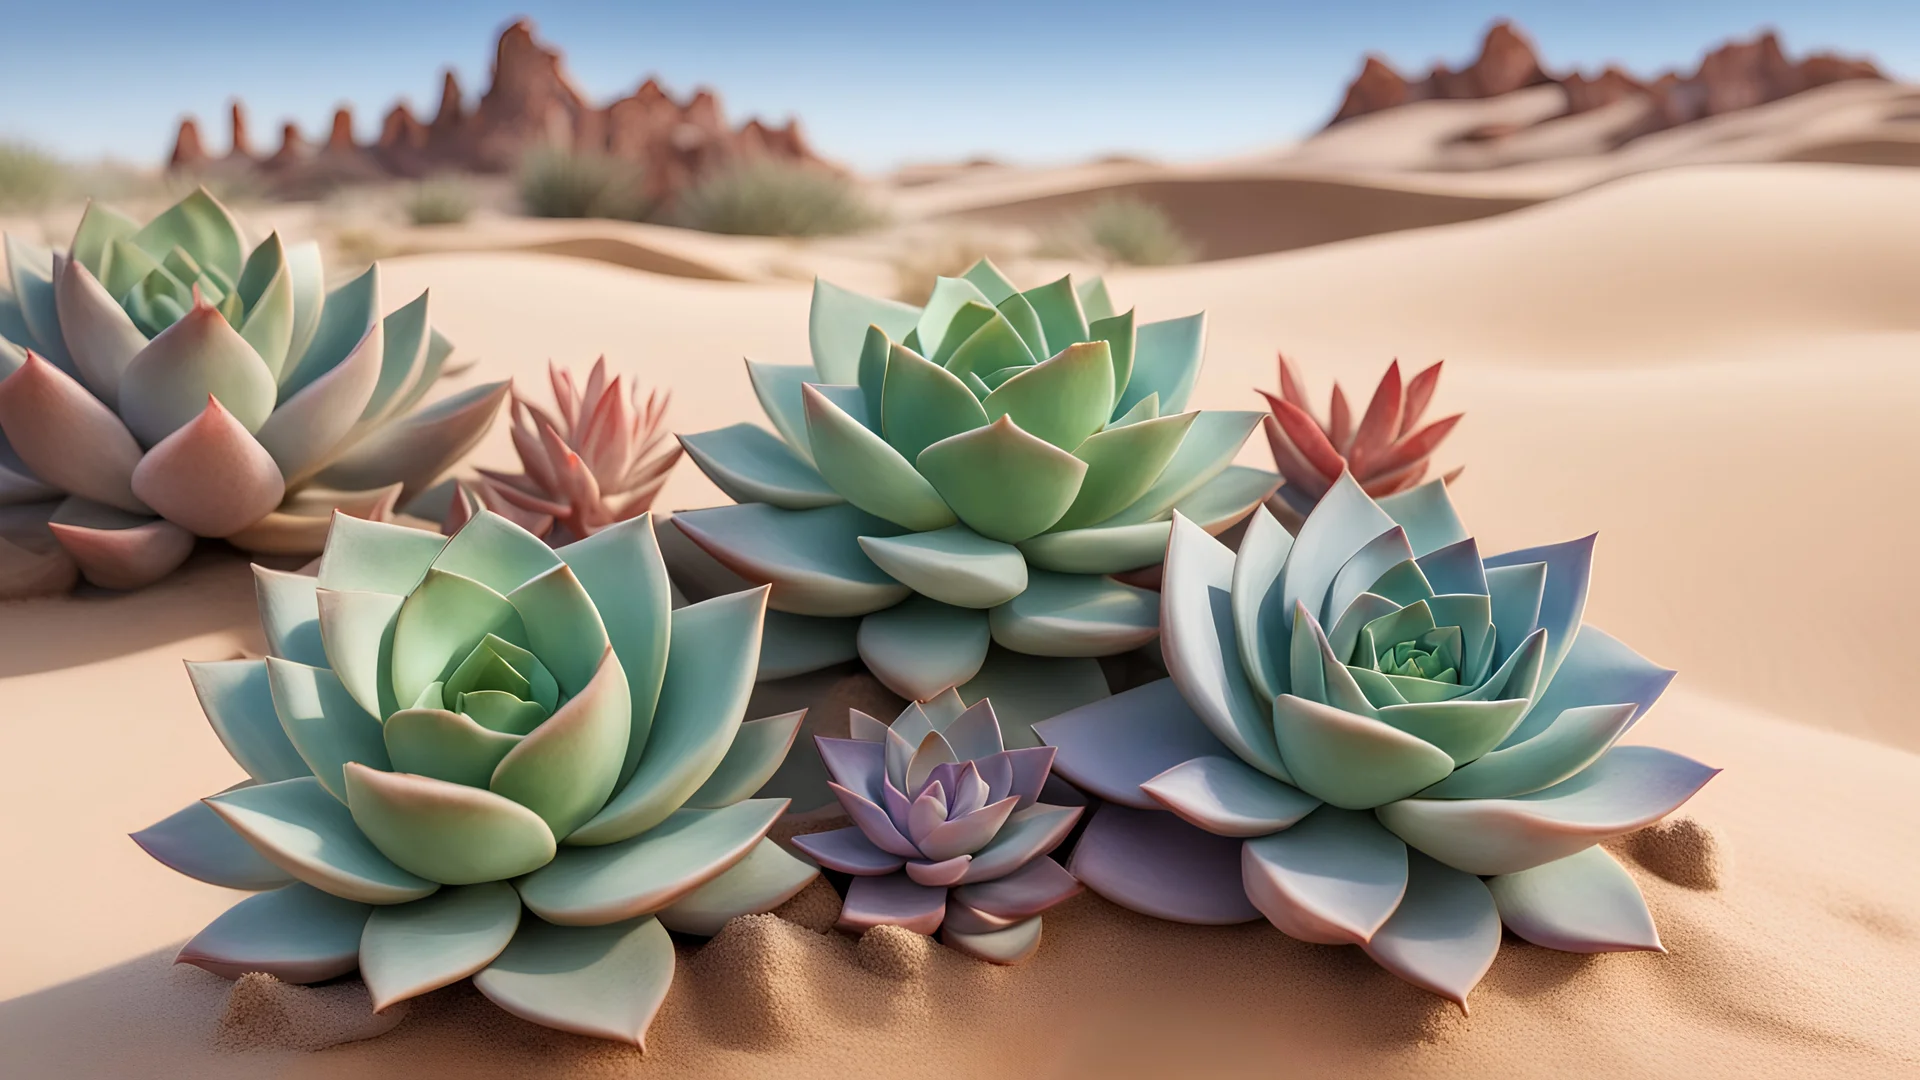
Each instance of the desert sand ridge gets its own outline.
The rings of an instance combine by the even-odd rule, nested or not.
[[[0,609],[6,755],[0,774],[0,860],[19,875],[0,903],[11,932],[0,951],[0,1038],[12,1076],[845,1076],[1161,1075],[1203,1057],[1229,1075],[1428,1076],[1914,1076],[1920,1067],[1912,1004],[1920,998],[1920,744],[1903,688],[1920,613],[1909,486],[1920,406],[1920,312],[1910,300],[1920,269],[1920,172],[1835,165],[1762,165],[1663,170],[1500,216],[1270,255],[1111,275],[1114,295],[1151,319],[1208,309],[1210,348],[1195,406],[1255,409],[1279,348],[1303,364],[1317,400],[1336,377],[1352,391],[1370,383],[1389,358],[1449,361],[1436,410],[1469,412],[1437,465],[1468,464],[1455,498],[1490,551],[1601,532],[1589,619],[1683,674],[1633,736],[1728,769],[1690,807],[1729,858],[1720,890],[1691,890],[1636,867],[1670,954],[1572,957],[1510,942],[1472,1000],[1471,1018],[1389,977],[1353,952],[1297,944],[1263,925],[1221,930],[1153,923],[1088,896],[1060,909],[1033,964],[1003,972],[934,949],[924,979],[892,982],[862,965],[853,942],[776,919],[743,924],[684,966],[645,1056],[510,1021],[459,987],[428,997],[388,1036],[321,1052],[228,1053],[212,1042],[228,983],[169,963],[173,949],[233,899],[152,863],[124,835],[240,777],[203,720],[178,662],[260,652],[249,574],[239,557],[207,552],[175,579],[138,595],[21,602]],[[548,358],[578,365],[605,351],[616,369],[674,389],[674,427],[693,431],[759,417],[739,359],[804,363],[808,290],[802,281],[702,281],[552,254],[457,252],[396,259],[384,271],[396,296],[432,286],[437,324],[482,362],[468,378],[541,379]],[[722,500],[696,469],[678,469],[659,505],[683,509]],[[510,466],[507,433],[496,429],[475,460]]]

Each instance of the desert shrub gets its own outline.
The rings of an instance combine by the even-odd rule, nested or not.
[[[58,159],[29,145],[0,141],[0,209],[39,209],[56,200],[69,189],[72,178],[69,168]]]
[[[457,224],[465,222],[473,212],[475,202],[472,190],[466,182],[454,177],[433,177],[420,182],[406,196],[403,207],[410,221],[416,225],[434,225]]]
[[[1045,243],[1050,253],[1070,257],[1092,258],[1115,264],[1139,266],[1170,265],[1192,261],[1196,254],[1195,244],[1182,233],[1161,206],[1133,197],[1115,197],[1101,200],[1072,219]]]
[[[648,206],[641,184],[641,170],[636,164],[600,153],[578,153],[561,150],[544,150],[529,154],[523,161],[518,176],[519,195],[526,211],[534,216],[553,218],[601,218],[636,220],[644,216]]]
[[[703,231],[740,235],[777,236],[824,236],[857,232],[879,223],[883,217],[852,180],[841,174],[819,167],[763,159],[744,161],[722,168],[692,186],[680,196],[677,217],[681,223]]]

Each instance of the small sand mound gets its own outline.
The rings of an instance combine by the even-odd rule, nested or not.
[[[867,931],[859,939],[856,954],[861,966],[878,975],[900,981],[919,981],[924,977],[932,961],[934,945],[929,937],[897,926],[883,925]]]
[[[384,1034],[398,1025],[408,1012],[408,1003],[397,1004],[382,1014],[374,1014],[365,985],[355,979],[314,988],[285,983],[268,973],[246,973],[233,983],[215,1035],[215,1043],[226,1050],[290,1050],[315,1051]]]
[[[806,945],[813,932],[769,914],[740,916],[730,920],[712,940],[695,954],[687,970],[699,982],[704,1016],[713,1038],[723,1044],[762,1048],[786,1044],[811,1024],[816,1010],[807,991],[812,958]]]
[[[1699,890],[1717,890],[1727,878],[1728,856],[1723,844],[1712,830],[1694,818],[1682,816],[1663,821],[1622,838],[1618,846],[1619,851],[1662,878],[1687,888]]]
[[[824,878],[816,878],[799,893],[771,913],[777,917],[817,933],[827,933],[833,930],[840,914],[842,903],[838,894]]]

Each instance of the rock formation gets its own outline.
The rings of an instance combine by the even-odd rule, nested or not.
[[[565,73],[560,54],[536,41],[531,22],[522,19],[504,29],[497,44],[491,83],[470,111],[454,73],[446,72],[439,107],[430,122],[423,124],[402,101],[386,112],[377,140],[364,146],[355,142],[350,111],[338,109],[328,137],[317,152],[309,148],[294,125],[284,126],[281,149],[264,159],[254,154],[247,140],[243,107],[236,100],[232,109],[233,145],[222,166],[257,170],[277,190],[298,194],[329,184],[387,177],[418,177],[441,171],[503,172],[512,170],[528,151],[550,148],[582,153],[603,153],[639,164],[649,198],[668,198],[708,171],[736,159],[759,157],[820,164],[793,120],[776,127],[755,119],[736,129],[727,124],[717,97],[703,88],[682,104],[650,78],[631,95],[599,107],[586,100]],[[196,120],[182,120],[170,168],[198,172],[215,164],[204,148]]]
[[[1670,70],[1646,81],[1612,65],[1593,77],[1578,72],[1556,75],[1545,72],[1530,41],[1509,22],[1497,21],[1488,31],[1478,58],[1459,71],[1438,64],[1421,81],[1408,81],[1378,56],[1369,56],[1328,126],[1415,101],[1491,98],[1536,85],[1556,84],[1566,92],[1568,116],[1637,97],[1649,104],[1641,120],[1625,132],[1626,139],[1773,101],[1821,86],[1846,80],[1887,78],[1871,61],[1815,52],[1797,61],[1787,57],[1776,35],[1769,32],[1752,41],[1730,42],[1708,53],[1690,75]]]

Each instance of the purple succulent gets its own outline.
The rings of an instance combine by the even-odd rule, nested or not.
[[[1040,913],[1081,891],[1079,882],[1047,854],[1069,834],[1082,808],[1037,802],[1056,753],[1046,745],[1007,750],[993,707],[985,699],[967,708],[951,688],[929,702],[911,704],[890,726],[856,709],[851,714],[852,739],[815,738],[836,794],[854,826],[794,837],[794,843],[823,866],[853,875],[839,921],[840,929],[856,933],[889,923],[928,935],[940,930],[944,944],[993,963],[1012,964],[1030,957],[1040,942]]]

